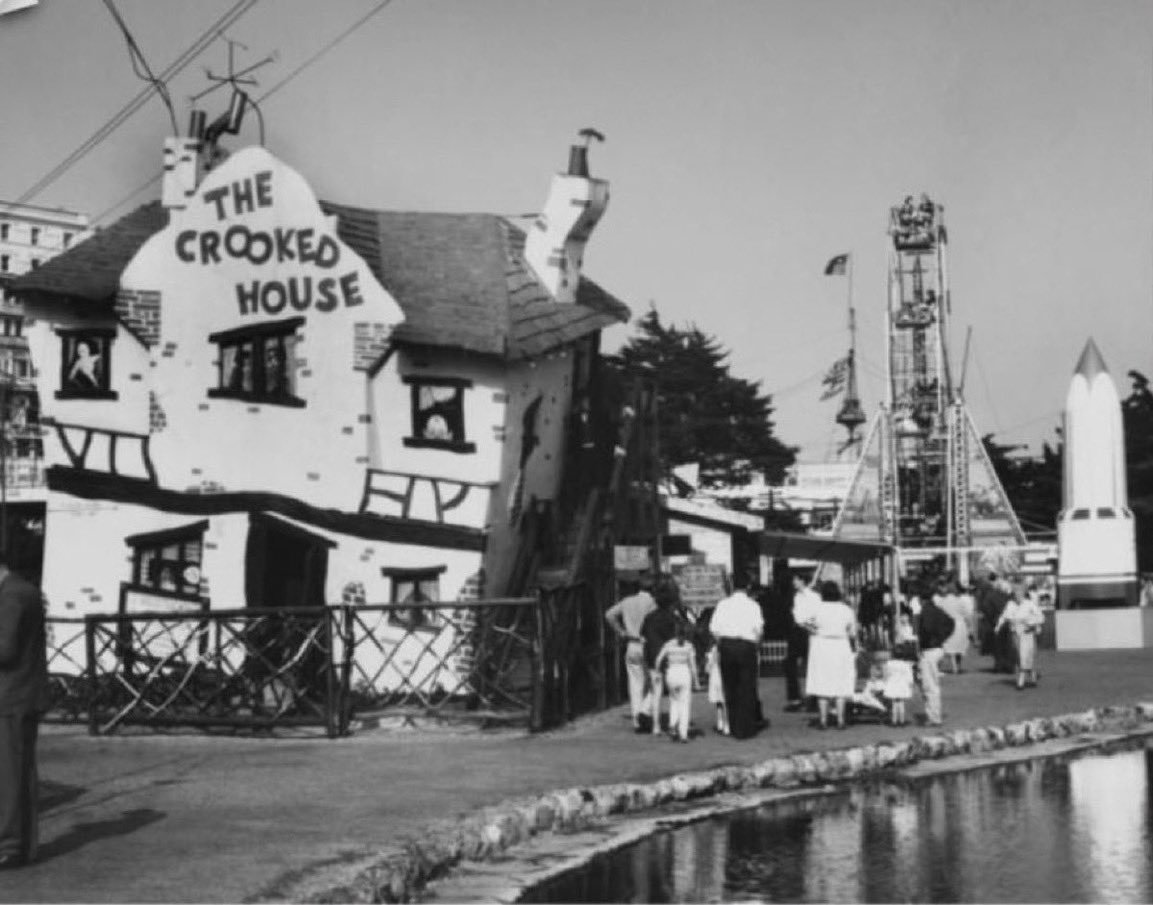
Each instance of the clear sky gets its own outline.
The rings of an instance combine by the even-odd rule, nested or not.
[[[594,125],[608,138],[592,151],[592,173],[612,181],[612,201],[585,254],[587,273],[642,315],[650,303],[675,324],[693,323],[731,349],[731,370],[774,394],[778,435],[809,460],[823,460],[844,432],[833,424],[838,401],[819,402],[821,374],[846,349],[846,279],[822,276],[825,262],[840,251],[854,254],[862,399],[870,415],[882,397],[887,211],[907,194],[925,191],[945,206],[953,303],[953,359],[959,363],[966,327],[974,327],[965,392],[979,430],[1032,448],[1053,437],[1074,365],[1088,336],[1094,336],[1124,395],[1127,369],[1153,370],[1153,2],[1034,0],[715,2],[589,0],[396,0],[281,88],[279,82],[376,5],[379,0],[262,0],[227,32],[238,42],[237,67],[278,55],[257,73],[268,148],[309,179],[322,198],[381,209],[523,213],[537,210],[578,129]],[[42,0],[37,8],[0,19],[0,199],[16,200],[139,91],[120,32],[99,0]],[[155,99],[33,202],[101,215],[158,172],[169,116]],[[233,0],[116,0],[154,71],[162,70],[233,4]],[[218,41],[171,83],[181,130],[186,126],[189,96],[209,86],[203,68],[226,72],[227,48]],[[102,222],[158,195],[155,183]],[[223,90],[203,100],[211,117],[221,110]],[[257,122],[250,118],[239,141],[259,141]],[[630,335],[622,326],[605,338],[610,350]]]

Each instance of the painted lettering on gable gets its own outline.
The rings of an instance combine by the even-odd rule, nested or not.
[[[218,228],[180,230],[174,238],[174,251],[178,260],[187,264],[211,266],[233,261],[260,267],[271,265],[308,265],[324,270],[335,270],[342,262],[341,245],[333,236],[311,227],[275,227],[256,230],[243,223],[228,223],[233,219],[275,205],[272,170],[264,170],[204,192],[201,199],[215,218]],[[356,269],[341,274],[316,278],[308,273],[277,280],[252,279],[235,284],[235,297],[240,315],[277,314],[286,310],[330,312],[340,307],[356,307],[364,302]]]

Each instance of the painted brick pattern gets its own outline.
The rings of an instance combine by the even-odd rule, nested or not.
[[[160,403],[159,399],[154,391],[149,391],[149,421],[151,433],[161,433],[167,426],[167,418],[164,410]]]
[[[159,340],[161,323],[161,297],[158,291],[137,291],[121,289],[117,293],[115,303],[116,312],[122,321],[150,348],[156,345]]]
[[[359,322],[354,325],[354,369],[360,371],[368,371],[378,362],[387,350],[391,335],[391,328],[388,324]]]

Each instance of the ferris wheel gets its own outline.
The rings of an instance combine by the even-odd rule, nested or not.
[[[989,548],[1023,549],[1026,539],[950,371],[949,352],[950,291],[948,281],[948,239],[942,206],[923,194],[916,198],[911,195],[890,209],[887,233],[886,396],[862,444],[860,460],[832,530],[835,537],[892,543],[904,567],[918,561],[938,560],[965,578]]]

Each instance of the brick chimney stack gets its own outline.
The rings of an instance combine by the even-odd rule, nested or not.
[[[588,167],[588,140],[593,137],[603,138],[593,130],[582,130],[587,144],[571,146],[568,172],[554,175],[544,210],[536,219],[526,238],[525,259],[538,278],[558,302],[574,303],[580,278],[584,249],[590,235],[606,208],[609,198],[609,185],[606,180],[590,178]]]

